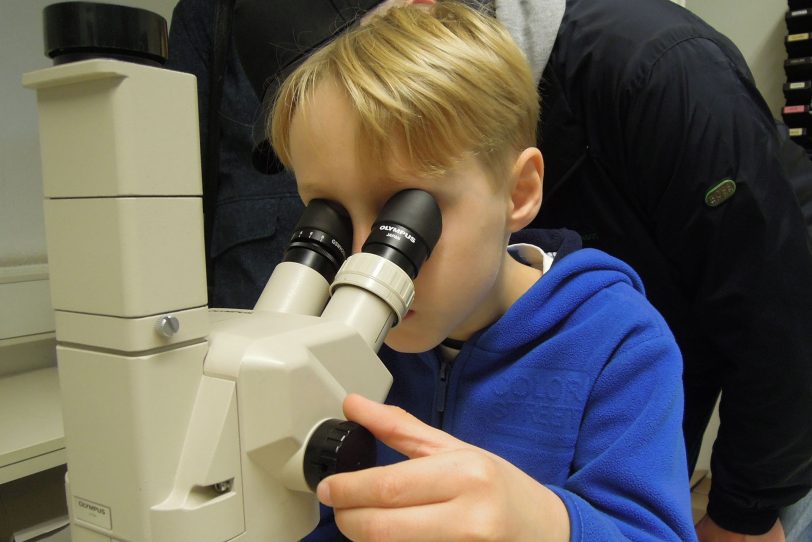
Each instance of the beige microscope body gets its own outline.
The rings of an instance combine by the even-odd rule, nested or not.
[[[360,287],[382,288],[367,272],[339,273],[328,309],[321,314],[329,295],[327,281],[316,273],[301,273],[297,263],[280,263],[273,275],[289,273],[310,295],[292,299],[291,279],[269,285],[253,312],[208,310],[207,304],[202,215],[196,84],[192,75],[117,60],[99,59],[63,64],[24,75],[24,85],[37,90],[44,185],[46,229],[68,464],[68,498],[73,542],[129,541],[144,542],[295,541],[310,532],[318,520],[318,503],[302,474],[303,451],[311,433],[326,418],[342,418],[341,402],[350,391],[383,401],[392,378],[376,355],[387,329],[409,309],[412,282],[399,268],[384,270],[401,283],[392,302],[392,287],[351,310],[342,305],[341,296]],[[348,325],[346,315],[355,311],[370,315],[364,325]]]

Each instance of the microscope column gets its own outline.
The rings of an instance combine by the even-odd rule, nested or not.
[[[196,86],[193,76],[126,62],[98,59],[65,64],[26,74],[22,83],[37,90],[44,185],[46,227],[52,302],[55,312],[58,359],[68,463],[68,493],[73,542],[122,540],[151,541],[150,506],[162,501],[171,490],[200,381],[207,347],[208,323],[202,215]]]

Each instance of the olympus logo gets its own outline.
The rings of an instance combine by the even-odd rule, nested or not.
[[[74,509],[76,518],[106,529],[112,529],[111,513],[111,509],[107,506],[89,501],[79,497],[74,497],[75,508]]]
[[[107,511],[106,509],[100,506],[80,500],[79,499],[77,503],[79,507],[84,508],[88,510],[102,515],[106,515]]]
[[[416,241],[415,237],[410,234],[406,231],[396,226],[393,226],[384,224],[379,226],[379,230],[393,233],[405,237],[409,241],[414,244]]]

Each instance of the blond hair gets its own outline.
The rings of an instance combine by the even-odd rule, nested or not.
[[[392,9],[345,33],[312,55],[287,78],[280,88],[267,129],[275,152],[286,167],[291,168],[289,143],[291,123],[295,112],[305,109],[316,86],[329,78],[344,89],[358,115],[360,130],[358,143],[364,150],[364,156],[381,166],[396,153],[405,159],[413,172],[428,176],[442,174],[466,156],[473,153],[497,179],[503,177],[513,154],[535,144],[539,105],[537,89],[527,60],[508,32],[496,19],[457,2],[440,2],[432,6],[406,6]]]

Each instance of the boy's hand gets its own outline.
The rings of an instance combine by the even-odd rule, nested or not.
[[[785,542],[785,532],[779,519],[768,532],[761,535],[746,535],[725,530],[717,524],[706,514],[696,525],[696,530],[698,538],[700,542]]]
[[[569,519],[564,504],[555,494],[511,464],[495,455],[461,441],[440,430],[428,426],[399,408],[380,404],[351,394],[344,402],[344,412],[348,419],[364,425],[382,442],[407,456],[410,460],[396,464],[328,477],[319,484],[317,494],[322,503],[334,507],[337,526],[346,536],[355,541],[382,541],[395,542],[403,540],[439,541],[456,540],[569,541]]]

